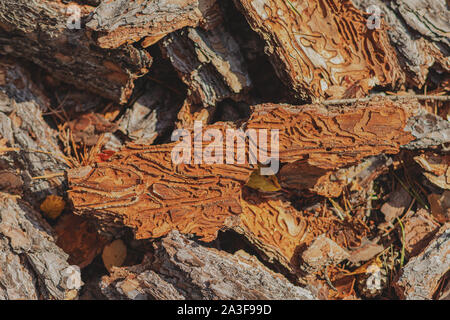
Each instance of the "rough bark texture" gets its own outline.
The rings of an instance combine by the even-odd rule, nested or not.
[[[8,195],[0,194],[0,299],[63,299],[75,296],[80,287],[72,288],[66,281],[65,272],[69,265],[67,261],[68,255],[57,246],[49,225],[42,219],[41,215],[24,202]],[[78,272],[79,283],[81,284],[80,274]]]
[[[208,106],[214,106],[219,102],[226,98],[237,98],[250,88],[251,82],[242,56],[238,44],[221,23],[212,30],[207,31],[199,28],[187,28],[169,35],[163,40],[161,46],[164,52],[189,88],[189,100],[193,103]]]
[[[415,116],[411,118],[406,129],[406,130],[411,132],[416,138],[415,140],[404,147],[411,150],[418,149],[426,149],[435,146],[441,146],[445,148],[445,146],[450,140],[450,122],[437,115],[421,110]]]
[[[445,273],[450,270],[450,224],[443,225],[433,241],[427,246],[423,252],[416,257],[412,258],[403,269],[398,279],[394,285],[398,295],[403,299],[414,300],[427,300],[432,298],[437,288],[439,281]]]
[[[51,129],[42,117],[42,113],[47,110],[48,100],[30,79],[29,75],[19,66],[15,63],[2,60],[0,64],[0,72],[5,75],[4,82],[0,84],[0,137],[6,140],[7,146],[16,150],[0,154],[0,170],[4,176],[0,181],[2,191],[17,194],[23,194],[24,199],[34,204],[41,201],[47,194],[61,192],[62,188],[63,178],[59,177],[44,179],[32,179],[36,177],[58,173],[63,173],[67,168],[55,137],[55,131]]]
[[[109,298],[116,299],[210,299],[218,300],[245,299],[257,300],[264,299],[284,299],[307,300],[315,299],[314,295],[307,290],[293,285],[283,277],[270,271],[254,258],[247,258],[237,255],[233,255],[214,249],[203,247],[187,239],[175,231],[158,242],[155,254],[144,261],[142,265],[126,268],[114,269],[111,276],[103,278],[100,285],[104,294]]]
[[[290,88],[294,90],[304,99],[319,99],[327,96],[340,97],[349,97],[364,93],[376,85],[391,86],[404,82],[404,76],[385,30],[386,26],[371,30],[367,28],[367,20],[362,12],[355,8],[350,0],[340,1],[315,1],[253,0],[235,0],[236,5],[240,8],[250,25],[266,42],[266,51],[270,56],[278,75]]]
[[[126,46],[113,50],[102,49],[96,46],[86,33],[86,29],[68,29],[67,24],[71,16],[68,12],[68,5],[58,1],[42,0],[37,1],[19,0],[5,0],[0,3],[0,53],[18,56],[30,60],[50,72],[52,76],[61,80],[94,92],[104,97],[123,103],[131,96],[135,80],[147,72],[152,60],[149,54],[144,50],[139,50],[132,46]],[[82,21],[93,8],[84,5],[80,10]]]
[[[100,46],[104,48],[116,48],[124,44],[137,42],[144,38],[142,45],[146,47],[156,42],[162,38],[167,34],[187,26],[194,27],[199,25],[207,29],[213,28],[221,19],[215,0],[189,0],[175,1],[159,0],[155,1],[151,0],[139,1],[117,0],[111,1],[103,1],[94,11],[87,24],[88,27],[97,32],[97,41]]]
[[[55,244],[55,239],[50,227],[42,218],[41,214],[32,209],[31,204],[35,206],[42,201],[45,196],[51,193],[62,193],[63,179],[59,177],[44,179],[31,179],[35,177],[53,173],[62,173],[67,167],[62,160],[62,154],[57,145],[54,132],[42,118],[42,112],[46,110],[49,104],[48,100],[30,79],[29,75],[20,67],[11,61],[3,59],[0,62],[0,135],[7,150],[0,153],[0,186],[1,190],[0,205],[0,299],[57,299],[74,298],[81,287],[74,288],[67,282],[71,273],[66,273],[69,266],[67,260],[68,256]],[[73,276],[81,281],[79,272]],[[25,200],[18,200],[21,196]]]
[[[370,298],[439,299],[449,297],[450,160],[449,156],[450,16],[448,0],[233,0],[0,0],[0,299],[68,299],[85,298],[131,299],[348,299]],[[86,284],[82,291],[81,271]]]
[[[168,137],[173,130],[175,120],[183,102],[176,95],[159,85],[149,85],[144,94],[133,104],[131,108],[126,110],[125,114],[120,118],[118,128],[131,140],[136,143],[148,144],[149,145],[154,143],[157,138],[162,139]]]
[[[403,217],[403,221],[405,232],[405,236],[404,243],[406,252],[408,253],[410,257],[415,256],[423,250],[439,229],[439,224],[433,220],[432,215],[424,209],[420,209],[415,212],[410,211]]]
[[[420,0],[408,1],[396,0],[392,1],[370,0],[352,0],[356,7],[364,11],[372,6],[376,6],[380,9],[380,13],[389,26],[387,32],[391,43],[395,49],[398,57],[403,67],[407,74],[407,81],[416,86],[423,87],[431,68],[440,71],[445,70],[450,71],[450,45],[448,35],[450,31],[448,23],[450,19],[450,13],[448,9],[448,3],[444,0]]]
[[[430,152],[426,152],[414,157],[414,159],[421,167],[424,171],[423,173],[425,177],[435,185],[443,189],[450,190],[450,155],[446,154],[442,155],[436,153]]]

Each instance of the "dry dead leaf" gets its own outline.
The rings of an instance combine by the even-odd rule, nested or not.
[[[102,255],[102,259],[105,267],[110,272],[112,267],[118,267],[122,266],[126,258],[127,254],[127,248],[122,240],[118,239],[109,244],[104,247]]]

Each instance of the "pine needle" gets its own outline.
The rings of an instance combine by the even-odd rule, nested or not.
[[[57,177],[64,176],[64,172],[58,172],[60,173],[56,173],[40,176],[36,177],[32,177],[32,180],[47,179],[49,179]]]
[[[409,184],[407,185],[393,172],[394,177],[398,180],[402,187],[409,193],[411,197],[415,198],[422,206],[428,210],[429,210],[429,208],[428,206],[423,200],[414,188],[409,185]]]
[[[335,211],[341,220],[345,220],[343,212],[343,209],[339,206],[340,205],[333,200],[334,199],[329,198],[328,199],[333,206],[335,210]]]
[[[300,12],[296,9],[294,5],[288,0],[285,1],[289,4],[289,5],[294,13],[295,13],[300,16],[301,16]]]
[[[397,217],[398,222],[400,226],[402,235],[401,238],[402,247],[401,251],[400,268],[402,268],[404,263],[405,253],[405,245],[406,239],[405,232],[403,224],[399,218]]]

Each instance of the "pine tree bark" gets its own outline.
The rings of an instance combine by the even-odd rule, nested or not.
[[[88,28],[92,29],[95,33],[97,43],[103,48],[116,48],[126,43],[130,44],[142,40],[143,47],[150,46],[168,34],[184,27],[193,27],[200,26],[206,29],[211,29],[222,20],[215,0],[197,0],[169,1],[159,0],[155,1],[151,0],[139,1],[117,0],[112,1],[103,1],[94,11],[87,24]]]
[[[240,203],[242,186],[248,182],[251,174],[257,167],[248,160],[249,145],[248,140],[244,147],[244,162],[231,164],[225,162],[216,164],[205,163],[204,158],[195,160],[195,151],[188,154],[188,163],[176,164],[172,158],[172,152],[179,143],[174,143],[154,146],[130,144],[115,154],[109,161],[69,171],[69,196],[74,205],[76,213],[98,218],[106,231],[114,226],[126,225],[134,230],[138,238],[154,238],[162,236],[175,229],[183,233],[193,233],[207,241],[215,239],[218,231],[229,224],[229,220],[243,212]],[[255,106],[250,119],[241,126],[245,129],[261,130],[270,134],[271,130],[279,130],[279,162],[290,164],[302,164],[304,169],[317,173],[317,179],[343,167],[356,164],[366,157],[382,154],[397,154],[401,147],[407,145],[426,132],[425,127],[418,125],[428,114],[420,109],[417,101],[396,102],[377,98],[372,101],[351,106],[340,106],[326,109],[318,105],[296,106],[268,104]],[[228,124],[219,123],[203,128],[217,130],[226,138],[226,130],[234,127]],[[227,154],[225,139],[211,142],[222,150],[223,155]],[[202,151],[212,143],[202,139]],[[268,156],[273,155],[271,147],[264,148]],[[193,140],[191,132],[187,139]],[[251,145],[258,145],[256,140]]]
[[[201,246],[174,231],[157,243],[155,253],[147,258],[141,265],[124,268],[115,268],[110,276],[103,278],[100,284],[103,293],[110,299],[150,299],[225,300],[244,299],[257,300],[278,299],[301,300],[312,300],[317,298],[309,290],[292,285],[288,280],[264,267],[256,258],[233,255],[214,249]]]
[[[387,30],[390,42],[398,57],[403,69],[407,75],[406,79],[409,84],[415,86],[422,87],[425,83],[431,69],[436,73],[430,79],[438,85],[440,81],[439,73],[450,71],[450,42],[448,37],[450,30],[448,23],[450,19],[450,12],[448,9],[448,3],[444,0],[437,0],[405,1],[397,0],[393,1],[367,0],[352,0],[356,7],[363,11],[371,7],[376,9],[386,22],[389,27]]]
[[[30,75],[15,62],[2,59],[0,63],[0,72],[3,76],[3,81],[0,80],[0,139],[3,139],[3,145],[8,148],[9,152],[0,152],[0,191],[7,192],[18,195],[23,195],[24,199],[35,206],[43,200],[48,194],[63,194],[64,182],[63,174],[68,168],[63,155],[59,148],[55,130],[51,129],[44,120],[42,114],[48,110],[49,100],[30,79]],[[43,176],[48,176],[48,178],[36,179]]]
[[[367,20],[363,13],[354,7],[350,0],[340,1],[306,1],[262,0],[234,0],[235,4],[246,18],[251,27],[265,40],[267,52],[278,75],[288,87],[295,91],[301,99],[314,101],[330,97],[344,97],[348,98],[367,94],[369,90],[375,86],[395,87],[404,82],[404,76],[385,30],[387,27],[368,29]]]
[[[35,299],[75,299],[82,284],[80,270],[74,267],[74,274],[67,261],[69,256],[55,244],[55,237],[48,223],[44,221],[40,213],[31,208],[26,202],[0,192],[0,267],[2,271],[0,275],[0,300]]]
[[[75,13],[69,10],[69,5],[58,1],[46,0],[42,1],[14,0],[5,0],[0,2],[0,53],[28,59],[49,72],[54,77],[83,89],[89,90],[106,98],[125,104],[133,91],[135,80],[148,72],[152,59],[147,51],[138,49],[130,45],[111,50],[99,48],[90,37],[83,23],[93,8],[89,6],[77,7],[80,11],[80,29],[70,29],[67,24],[78,18]]]
[[[222,23],[212,30],[206,31],[199,28],[187,28],[169,35],[162,41],[161,46],[164,52],[180,75],[181,79],[185,82],[189,89],[188,96],[189,103],[207,107],[214,106],[219,102],[227,98],[240,99],[248,91],[251,85],[251,81],[243,58],[238,45],[235,40],[226,29]]]

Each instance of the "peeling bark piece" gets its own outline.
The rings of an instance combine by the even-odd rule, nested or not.
[[[155,85],[148,88],[143,96],[140,97],[119,121],[119,129],[129,137],[133,142],[141,144],[152,144],[157,138],[161,138],[167,135],[172,131],[177,114],[182,105],[181,101],[166,89],[158,85]]]
[[[318,105],[294,106],[286,105],[264,104],[255,106],[252,115],[246,125],[246,129],[272,130],[279,129],[279,154],[280,162],[286,162],[305,161],[309,166],[329,170],[357,163],[366,157],[381,154],[397,154],[402,146],[414,140],[414,135],[404,131],[414,113],[419,106],[414,100],[395,103],[386,99],[375,99],[368,103],[356,104],[349,107],[325,108]]]
[[[440,116],[429,113],[422,109],[418,113],[411,118],[405,130],[411,132],[416,138],[416,140],[403,147],[411,150],[418,149],[425,149],[434,146],[446,145],[450,140],[450,122],[441,118]]]
[[[17,300],[21,299],[32,300],[38,300],[39,294],[36,278],[33,272],[27,264],[20,256],[12,252],[7,239],[2,238],[0,241],[0,267],[2,271],[0,275],[0,300]]]
[[[31,79],[30,74],[14,60],[1,57],[0,60],[0,90],[1,94],[0,111],[5,113],[12,112],[14,108],[14,103],[22,103],[31,101],[35,103],[41,111],[47,111],[50,103],[48,98]],[[5,94],[9,99],[9,100],[5,98]]]
[[[211,30],[207,31],[196,28],[188,28],[168,35],[162,42],[161,47],[163,52],[170,60],[173,65],[189,88],[189,99],[192,103],[207,106],[214,106],[218,102],[226,98],[238,98],[240,94],[248,90],[251,85],[251,81],[247,72],[246,66],[238,45],[234,39],[228,32],[222,24]]]
[[[336,97],[352,97],[356,87],[364,93],[376,85],[393,86],[404,81],[404,76],[384,28],[370,30],[367,26],[367,20],[362,12],[355,8],[350,0],[338,1],[299,1],[269,0],[235,0],[236,4],[245,16],[250,25],[266,42],[266,49],[280,78],[303,98],[319,99],[329,95]]]
[[[332,181],[332,177],[333,171],[311,166],[305,161],[296,161],[296,162],[285,164],[280,171],[280,183],[284,188],[300,190],[308,190],[324,196],[337,197],[342,193],[343,187],[339,181]]]
[[[413,158],[425,171],[423,173],[427,179],[435,185],[443,189],[450,190],[450,155],[441,155],[436,153],[430,152],[426,152]]]
[[[104,97],[118,102],[125,103],[131,95],[134,85],[134,80],[146,73],[152,61],[150,55],[144,50],[140,50],[130,46],[126,46],[113,50],[109,50],[98,48],[93,41],[89,39],[85,29],[69,29],[67,25],[71,16],[68,12],[68,5],[58,1],[51,1],[5,0],[0,3],[0,53],[21,57],[30,60],[51,73],[54,77],[83,89],[89,90]],[[80,7],[81,19],[85,19],[87,15],[94,8],[83,6]]]
[[[86,219],[76,215],[68,214],[62,216],[58,221],[54,229],[57,236],[57,245],[69,255],[69,263],[83,268],[89,265],[100,252],[107,241],[97,233],[92,223]]]
[[[264,266],[256,259],[246,259],[239,255],[233,255],[211,248],[203,247],[192,241],[188,240],[177,232],[174,231],[157,243],[156,251],[152,258],[148,257],[142,265],[125,268],[115,269],[110,277],[103,277],[101,284],[102,292],[108,297],[124,299],[167,299],[212,300],[248,299],[252,300],[271,299],[312,300],[316,298],[312,293],[305,289],[293,285],[282,276],[273,272]]]
[[[320,216],[316,217],[310,213],[298,211],[292,206],[290,202],[282,198],[268,199],[262,200],[254,196],[246,196],[242,203],[243,211],[238,222],[231,227],[234,231],[244,236],[262,255],[270,263],[276,262],[291,272],[296,274],[299,270],[302,252],[319,236],[323,234],[335,242],[341,247],[360,246],[360,240],[365,234],[365,229],[356,221],[346,224],[333,215]]]
[[[326,235],[321,235],[314,240],[302,254],[302,259],[303,263],[301,268],[309,273],[316,272],[329,265],[333,265],[337,264],[346,259],[350,256],[348,252],[342,248],[332,240],[326,237]]]
[[[141,265],[124,268],[114,268],[111,275],[108,277],[103,277],[99,285],[102,292],[109,300],[185,300],[185,297],[177,291],[173,284],[165,280],[152,270],[146,270],[147,267],[145,262]]]
[[[432,194],[428,195],[428,201],[430,205],[432,214],[439,222],[443,223],[450,222],[450,190],[445,190],[442,195],[436,194]]]
[[[421,254],[411,259],[402,270],[397,280],[394,284],[395,289],[400,298],[408,300],[431,300],[438,286],[439,281],[442,277],[450,268],[450,224],[444,224],[434,238]]]
[[[176,144],[167,144],[159,146],[147,147],[140,145],[132,145],[117,153],[111,161],[97,164],[95,168],[85,168],[83,174],[75,172],[69,174],[70,196],[77,211],[97,217],[108,224],[124,224],[134,229],[138,238],[150,238],[162,236],[175,228],[183,233],[194,233],[209,241],[215,238],[217,230],[224,226],[226,218],[241,213],[240,201],[241,187],[247,182],[251,172],[251,166],[222,164],[212,165],[175,165],[171,158],[171,152]],[[413,102],[394,103],[386,100],[378,100],[362,105],[324,110],[315,105],[300,107],[269,104],[256,106],[250,120],[241,128],[265,130],[279,129],[280,162],[292,162],[303,159],[315,167],[331,170],[360,161],[364,157],[380,153],[397,153],[401,146],[413,140],[414,136],[403,130],[412,114]],[[222,130],[222,137],[226,126],[220,124],[216,127]],[[194,159],[190,157],[190,163],[194,163]]]
[[[0,169],[9,172],[13,171],[18,179],[14,185],[25,190],[24,199],[33,204],[39,203],[49,194],[61,193],[63,178],[59,177],[44,179],[31,179],[35,177],[56,173],[62,173],[67,167],[63,160],[63,156],[55,138],[56,133],[47,124],[42,117],[42,112],[48,108],[48,100],[29,79],[29,75],[20,67],[16,64],[2,60],[0,64],[0,68],[6,75],[6,81],[4,85],[0,85],[0,137],[6,140],[9,147],[17,148],[17,151],[0,154]],[[21,180],[24,186],[19,185]],[[10,182],[14,183],[13,177]]]
[[[432,220],[431,215],[424,209],[420,209],[416,212],[409,211],[403,219],[403,222],[405,234],[405,239],[404,244],[406,250],[410,256],[413,256],[420,252],[428,243],[433,235],[437,232],[439,228],[439,224]]]
[[[402,215],[405,210],[411,203],[412,198],[408,192],[403,187],[399,187],[389,195],[389,200],[383,204],[380,210],[383,214],[386,222],[393,222],[397,218]]]
[[[241,188],[247,181],[252,171],[252,167],[248,165],[204,164],[194,165],[194,155],[191,153],[190,164],[176,164],[172,159],[171,153],[177,142],[165,145],[151,146],[131,144],[114,155],[109,162],[97,163],[94,168],[88,167],[70,171],[68,175],[70,187],[69,196],[75,206],[76,212],[99,218],[106,230],[108,225],[123,225],[133,228],[138,239],[153,238],[164,236],[174,228],[183,233],[193,233],[207,241],[213,240],[228,218],[240,213]],[[214,128],[224,130],[228,126],[218,125]],[[210,144],[205,142],[203,148]]]
[[[178,1],[156,0],[133,1],[125,0],[114,0],[112,1],[103,1],[94,11],[86,25],[90,28],[98,33],[97,42],[103,48],[116,48],[126,43],[130,44],[145,38],[143,42],[144,48],[156,42],[167,34],[187,26],[194,27],[199,25],[208,29],[214,27],[221,19],[215,0],[184,0]]]
[[[386,23],[389,27],[387,31],[391,43],[395,49],[403,68],[407,74],[406,80],[415,86],[421,87],[425,84],[430,69],[435,68],[438,63],[442,69],[450,71],[450,48],[448,38],[450,14],[445,0],[432,0],[410,1],[406,2],[399,0],[390,1],[372,0],[352,0],[356,7],[364,11],[369,7],[376,6],[380,11]]]
[[[350,190],[360,190],[368,187],[369,183],[388,170],[389,165],[392,164],[392,159],[384,155],[379,155],[365,159],[359,164],[346,168],[342,168],[334,171],[322,169],[311,166],[305,161],[299,161],[287,164],[282,167],[279,174],[281,185],[285,188],[300,190],[308,190],[317,194],[327,197],[335,198],[340,196],[346,186],[350,185]]]
[[[368,261],[384,250],[384,247],[376,243],[378,239],[370,241],[371,240],[363,239],[362,243],[360,247],[356,249],[351,251],[350,256],[348,259],[351,262],[356,265],[362,262]]]
[[[15,172],[8,166],[5,166],[8,168],[2,168],[2,170],[0,170],[0,192],[8,193],[12,195],[22,195],[23,193],[23,187],[24,183],[19,175]],[[0,163],[0,167],[3,167],[4,163]]]
[[[42,218],[39,213],[35,211],[24,202],[2,194],[0,200],[0,298],[9,299],[65,299],[69,294],[73,294],[73,288],[66,288],[64,273],[69,266],[67,260],[68,256],[54,243],[54,238],[49,226]],[[78,291],[80,287],[74,289]]]
[[[407,3],[397,0],[390,5],[397,10],[397,11],[403,18],[408,25],[413,28],[419,33],[429,38],[447,45],[447,47],[450,47],[450,41],[448,37],[449,27],[450,13],[448,9],[448,4],[444,0],[430,1],[424,1],[412,0]]]

